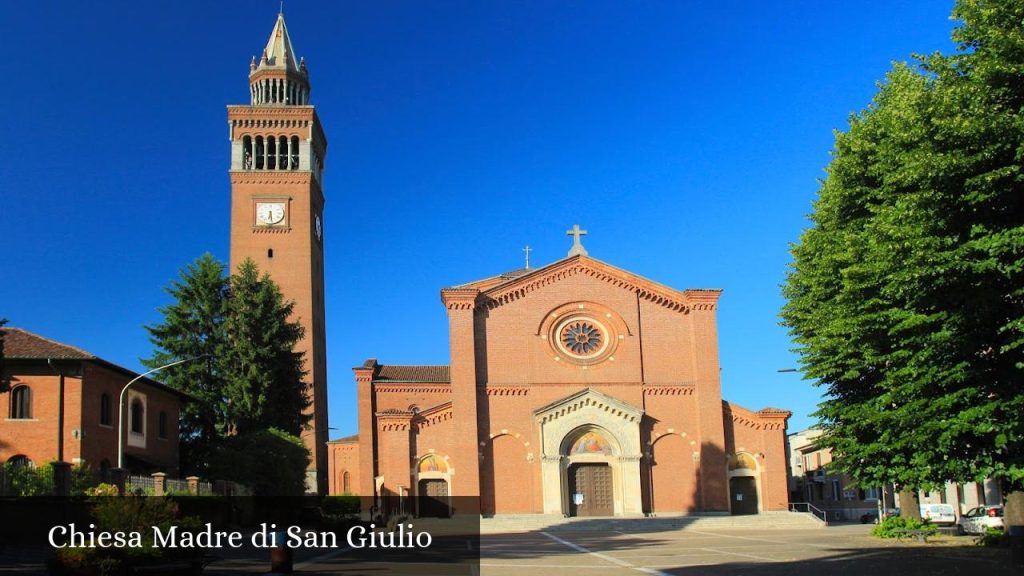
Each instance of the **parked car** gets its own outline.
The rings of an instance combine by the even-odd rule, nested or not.
[[[962,534],[984,534],[988,528],[1004,529],[1004,511],[1002,506],[996,505],[986,505],[977,507],[970,510],[960,518],[957,524],[958,532]]]
[[[867,513],[860,515],[860,521],[862,524],[873,523],[879,523],[878,511],[877,509]],[[887,518],[900,515],[900,508],[887,508],[883,513],[883,518]]]
[[[956,524],[957,518],[954,507],[950,504],[922,504],[920,507],[921,518],[925,520],[930,520],[933,524],[943,526],[952,526]]]

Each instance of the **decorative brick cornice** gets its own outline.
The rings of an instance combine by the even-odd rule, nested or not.
[[[452,392],[449,384],[440,384],[432,383],[428,384],[410,383],[396,383],[374,382],[373,385],[375,391],[379,393],[414,393],[437,394],[444,394],[448,395]]]
[[[579,274],[588,276],[634,293],[641,298],[672,310],[687,313],[692,310],[714,310],[721,290],[694,290],[678,291],[587,256],[574,256],[514,279],[483,292],[479,300],[481,308],[491,309],[517,300],[532,292],[549,285]]]
[[[416,414],[412,422],[417,431],[430,426],[453,419],[452,403],[449,401],[427,409]]]
[[[447,288],[441,290],[441,296],[442,302],[448,310],[472,310],[476,305],[476,300],[480,293],[479,289],[471,288]]]
[[[352,367],[357,384],[370,384],[379,366],[375,358],[371,358],[366,360],[362,366]]]
[[[736,405],[723,401],[723,417],[730,419],[734,423],[742,425],[755,430],[785,430],[786,422],[791,415],[788,411],[770,408],[758,412],[754,412]]]
[[[689,396],[694,394],[696,387],[693,383],[663,384],[647,384],[645,383],[642,388],[644,396]]]
[[[304,119],[313,120],[315,116],[315,107],[310,105],[267,106],[259,105],[228,105],[227,108],[230,120],[241,119],[272,119],[286,117],[293,117]]]
[[[312,182],[312,171],[295,171],[289,170],[285,171],[247,170],[233,170],[230,172],[231,184],[266,185],[276,185],[280,184],[293,185],[303,185]]]
[[[534,416],[539,424],[544,424],[585,408],[591,407],[608,412],[611,416],[631,422],[639,422],[643,416],[642,410],[623,401],[613,398],[591,388],[588,388],[549,405],[540,408],[534,411]]]
[[[529,389],[529,385],[521,384],[513,384],[509,385],[483,385],[478,388],[483,388],[487,396],[524,396],[528,395]]]
[[[388,410],[376,413],[378,429],[384,432],[393,431],[408,431],[411,425],[411,421],[413,414],[409,412],[396,410]]]
[[[382,431],[407,431],[411,429],[418,432],[424,428],[453,419],[452,403],[448,401],[419,412],[412,412],[407,410],[389,409],[376,413],[378,428]]]

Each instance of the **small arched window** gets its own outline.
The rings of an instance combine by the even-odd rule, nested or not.
[[[343,494],[352,494],[351,487],[351,477],[349,472],[345,471],[343,475]]]
[[[243,170],[251,170],[253,167],[253,141],[251,136],[244,136],[242,145],[243,149]]]
[[[257,136],[255,139],[255,169],[260,170],[264,169],[265,159],[265,144],[263,136]]]
[[[290,154],[290,169],[294,170],[298,170],[299,166],[299,139],[296,135],[291,137]]]
[[[111,409],[111,396],[107,393],[102,393],[100,400],[100,425],[110,426],[112,424]]]
[[[11,394],[9,417],[12,419],[32,419],[32,394],[31,390],[28,386],[22,385],[12,389]]]
[[[132,433],[139,434],[144,434],[144,408],[141,400],[136,399],[131,403],[130,412],[130,429]]]
[[[8,460],[8,465],[12,467],[23,468],[34,468],[34,463],[27,457],[23,455],[15,455]]]

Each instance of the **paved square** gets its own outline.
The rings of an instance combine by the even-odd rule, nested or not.
[[[1007,575],[1021,573],[1010,568],[1008,551],[1002,550],[984,550],[971,546],[971,540],[962,538],[924,544],[878,540],[869,535],[869,526],[856,525],[813,529],[722,530],[711,531],[691,530],[635,533],[574,531],[554,529],[520,534],[485,535],[481,542],[481,574],[488,576],[531,576],[531,572],[557,570],[558,576],[580,576],[594,573],[601,576],[670,575],[842,575],[925,574],[932,575],[965,574]]]

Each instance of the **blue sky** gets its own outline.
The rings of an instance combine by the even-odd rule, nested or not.
[[[950,51],[951,1],[633,2],[287,1],[285,11],[295,49],[309,64],[315,104],[327,135],[325,237],[331,437],[356,432],[355,389],[350,368],[373,356],[385,363],[448,363],[447,325],[438,290],[523,266],[522,246],[530,244],[535,267],[564,257],[572,241],[563,232],[576,222],[591,232],[583,241],[592,256],[675,288],[724,288],[718,319],[724,397],[753,410],[772,405],[793,410],[790,431],[808,427],[820,392],[797,374],[776,371],[798,365],[778,316],[790,242],[797,241],[829,159],[834,130],[845,128],[849,114],[866,106],[891,64],[916,52]],[[162,320],[156,309],[169,301],[163,290],[185,264],[207,251],[226,261],[230,202],[226,105],[248,103],[248,63],[262,50],[276,18],[277,0],[209,2],[5,2],[0,36],[7,47],[0,63],[0,217],[4,235],[0,314],[14,325],[78,347],[135,370],[152,349],[143,326]]]

